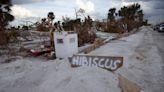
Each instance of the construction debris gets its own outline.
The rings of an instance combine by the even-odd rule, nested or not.
[[[45,46],[41,47],[43,46],[40,47],[42,48],[32,49],[28,51],[35,57],[42,55],[46,53],[50,53],[54,50],[53,49],[49,47],[43,47]]]

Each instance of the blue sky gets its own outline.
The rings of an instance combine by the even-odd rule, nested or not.
[[[75,18],[75,9],[83,8],[86,12],[86,15],[89,15],[93,17],[91,18],[97,19],[101,19],[106,18],[108,9],[114,7],[118,9],[116,10],[120,9],[120,7],[134,3],[140,3],[145,14],[145,18],[147,18],[152,22],[154,23],[164,21],[164,9],[163,4],[164,6],[164,0],[12,0],[13,4],[12,9],[12,13],[16,18],[17,19],[31,17],[38,17],[42,18],[47,17],[47,13],[51,11],[56,15],[56,21],[62,19],[62,16],[66,16],[71,18]]]

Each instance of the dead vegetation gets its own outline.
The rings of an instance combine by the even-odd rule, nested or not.
[[[96,37],[95,33],[93,32],[89,32],[89,30],[85,28],[82,28],[82,29],[78,31],[78,42],[79,46],[81,46],[85,44],[86,43],[93,43]]]
[[[98,30],[100,28],[106,32],[113,33],[118,33],[120,34],[132,31],[133,29],[138,28],[143,25],[147,24],[147,20],[144,20],[143,17],[144,16],[143,11],[141,8],[141,6],[137,3],[127,6],[123,6],[120,10],[119,9],[117,13],[116,8],[111,8],[109,9],[108,14],[107,20],[102,22],[98,22],[97,27]],[[121,17],[117,19],[116,18],[116,17]]]
[[[63,25],[64,30],[67,31],[73,31],[77,32],[78,36],[78,46],[82,46],[87,43],[93,43],[96,37],[96,34],[92,31],[91,30],[92,24],[92,20],[89,16],[87,17],[86,17],[84,22],[81,22],[81,19],[72,20],[65,22],[62,23]]]
[[[41,24],[39,24],[36,29],[37,31],[44,32],[49,32],[49,28],[48,28],[45,26]]]
[[[0,40],[1,38],[0,43],[1,48],[8,47],[9,41],[9,37],[8,33],[4,31],[0,31]]]
[[[99,21],[93,21],[91,17],[89,16],[83,16],[85,17],[83,21],[79,18],[74,19],[76,20],[72,20],[68,18],[62,23],[60,23],[60,21],[54,23],[53,21],[55,18],[55,16],[52,11],[47,14],[47,18],[43,18],[41,23],[38,23],[36,26],[36,31],[40,32],[39,33],[40,40],[43,40],[45,43],[47,37],[50,37],[50,46],[54,47],[53,34],[54,31],[73,31],[77,32],[78,36],[78,46],[82,46],[86,44],[87,43],[93,44],[94,45],[84,51],[87,53],[99,47],[105,43],[100,39],[96,39],[96,31],[103,31],[109,33],[118,33],[120,36],[121,37],[125,35],[126,36],[130,34],[134,28],[139,28],[144,23],[146,23],[143,20],[143,13],[141,9],[139,4],[134,4],[126,7],[125,6],[121,8],[117,13],[115,8],[113,8],[109,9],[108,14],[106,21],[101,22]],[[19,41],[18,37],[21,37],[27,41],[31,41],[27,38],[32,35],[30,33],[28,30],[27,32],[28,28],[27,26],[27,30],[23,31],[19,31],[15,29],[11,29],[10,31],[0,31],[0,47],[3,48],[8,48],[9,43],[13,43],[14,42],[19,43]],[[98,29],[93,31],[92,28]],[[121,17],[117,19],[116,16],[119,17],[117,16]],[[94,25],[92,24],[97,23]],[[48,32],[48,36],[47,34]]]

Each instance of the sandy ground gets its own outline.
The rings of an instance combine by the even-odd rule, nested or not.
[[[124,66],[116,72],[124,76],[130,80],[131,80],[141,86],[142,89],[146,92],[162,92],[163,89],[164,91],[164,76],[162,66],[164,65],[158,51],[157,47],[154,43],[154,41],[152,35],[152,31],[150,27],[142,27],[140,32],[137,33],[128,37],[126,37],[108,44],[90,53],[92,55],[99,55],[120,56],[124,56]]]
[[[118,75],[120,74],[132,81],[136,83],[141,87],[144,92],[162,92],[164,83],[162,66],[163,66],[162,60],[158,52],[158,50],[153,40],[151,31],[149,27],[142,27],[139,32],[128,37],[125,37],[119,40],[113,41],[89,53],[89,55],[110,56],[124,56],[124,63],[122,67],[115,72],[111,72],[100,68],[92,67],[86,67],[72,68],[69,63],[67,59],[61,60],[50,60],[48,61],[44,59],[40,58],[20,58],[14,62],[4,64],[0,64],[0,92],[121,92],[121,91],[118,85]]]

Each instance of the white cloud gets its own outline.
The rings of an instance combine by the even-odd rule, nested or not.
[[[15,5],[11,7],[12,12],[10,13],[13,15],[17,18],[22,18],[31,17],[35,17],[35,14],[33,13],[29,10],[25,8],[18,5]]]
[[[56,1],[54,0],[12,0],[12,3],[15,4],[24,4],[35,3],[39,2],[52,1]]]
[[[77,4],[78,8],[80,8],[84,9],[86,13],[91,13],[95,12],[95,7],[93,2],[89,1],[80,0],[76,0],[76,6]]]

